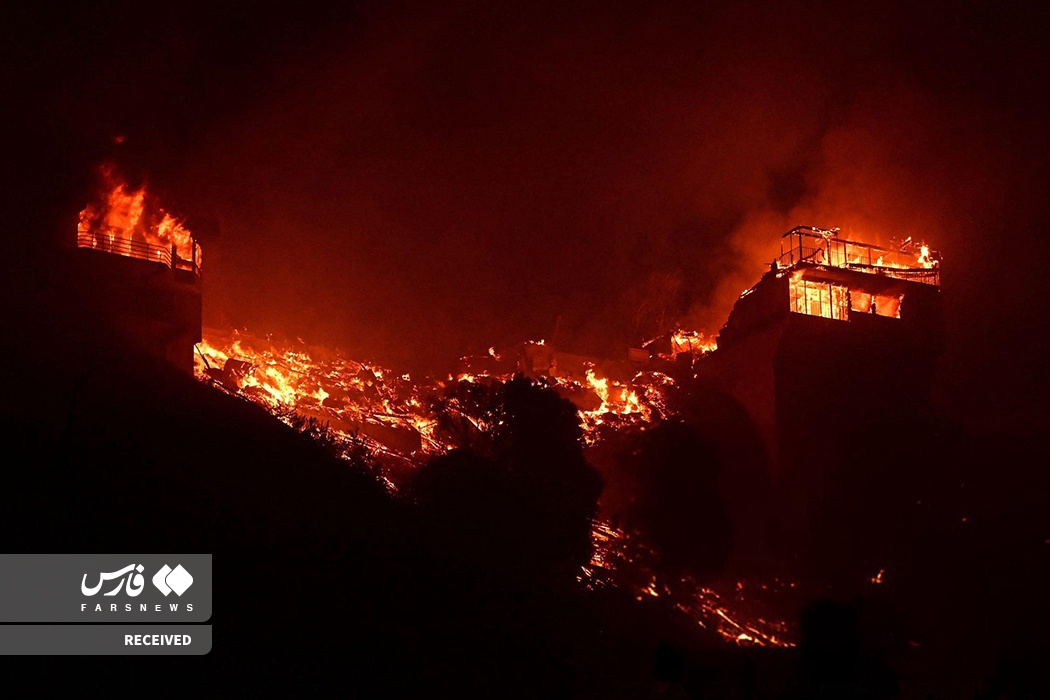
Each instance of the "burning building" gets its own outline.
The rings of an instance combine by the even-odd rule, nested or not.
[[[72,268],[84,307],[96,313],[99,322],[92,327],[103,337],[96,339],[135,346],[188,372],[194,368],[194,345],[201,341],[202,297],[202,255],[200,246],[183,223],[159,207],[143,188],[131,188],[110,167],[101,170],[103,185],[103,195],[80,213]]]
[[[802,522],[808,505],[820,499],[830,465],[842,463],[857,446],[874,437],[869,433],[889,419],[921,408],[928,401],[935,364],[943,344],[939,254],[909,239],[894,249],[844,239],[838,231],[799,226],[782,236],[780,255],[760,281],[741,295],[718,337],[718,350],[699,358],[694,367],[698,377],[730,397],[746,411],[767,452],[772,492]]]

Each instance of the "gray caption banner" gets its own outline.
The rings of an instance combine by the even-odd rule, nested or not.
[[[0,655],[203,655],[210,652],[212,645],[212,625],[112,625],[0,625]]]
[[[179,623],[204,622],[210,619],[212,612],[212,554],[0,554],[0,622],[73,622],[98,624],[127,623]]]

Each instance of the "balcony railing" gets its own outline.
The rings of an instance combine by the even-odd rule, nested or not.
[[[839,238],[837,232],[809,227],[797,227],[782,236],[781,251],[778,263],[781,268],[789,268],[802,264],[807,264],[850,269],[939,286],[939,264],[931,261],[921,262],[918,253],[910,247],[904,250],[893,250],[869,244],[850,241]]]
[[[192,260],[187,260],[178,255],[174,245],[160,245],[138,240],[134,240],[122,237],[115,233],[97,232],[81,229],[77,233],[77,248],[98,250],[114,254],[162,264],[169,268],[190,271],[199,276],[201,275],[201,250],[196,241],[191,241],[193,251]]]

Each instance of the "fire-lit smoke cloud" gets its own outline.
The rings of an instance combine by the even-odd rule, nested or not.
[[[1041,176],[1033,167],[1034,161],[1011,150],[1015,127],[990,110],[960,101],[931,98],[903,79],[888,79],[857,93],[836,122],[828,126],[803,173],[802,194],[790,208],[770,204],[748,211],[726,239],[731,260],[712,295],[694,301],[688,317],[695,326],[710,328],[722,323],[740,292],[754,282],[780,250],[775,234],[801,223],[842,227],[843,236],[889,246],[909,237],[943,251],[947,343],[938,395],[942,401],[961,401],[971,417],[987,418],[989,407],[979,396],[1024,395],[1046,380],[1045,374],[1004,372],[1004,363],[1028,364],[1043,336],[1042,324],[1009,300],[1037,297],[1040,261],[1047,258],[1037,230],[1045,219],[1045,207],[1033,189]],[[1018,345],[1006,347],[1012,336]]]
[[[378,16],[359,43],[318,52],[296,68],[288,89],[265,108],[221,129],[200,155],[200,172],[224,215],[223,268],[208,298],[236,319],[313,334],[319,331],[408,359],[423,351],[449,356],[475,344],[549,335],[561,315],[561,342],[591,350],[623,347],[663,328],[634,312],[652,296],[672,296],[667,321],[684,320],[690,304],[706,298],[728,268],[722,238],[749,212],[769,206],[780,181],[796,179],[822,135],[832,96],[807,53],[781,50],[770,56],[758,51],[776,27],[765,26],[744,47],[724,32],[742,16],[700,17],[678,26],[675,14],[556,15],[473,9],[399,20]]]

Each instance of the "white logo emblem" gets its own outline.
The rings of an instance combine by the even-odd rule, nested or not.
[[[152,580],[153,584],[166,596],[173,592],[180,596],[193,584],[193,578],[185,568],[180,564],[173,571],[166,563],[154,576]]]
[[[127,582],[126,592],[129,596],[134,597],[140,594],[144,586],[144,581],[141,573],[143,569],[142,565],[131,564],[117,571],[99,574],[99,583],[90,589],[86,583],[86,573],[82,579],[82,593],[87,596],[93,596],[100,590],[104,582],[120,579],[119,583],[111,590],[105,593],[104,596],[115,596]]]

